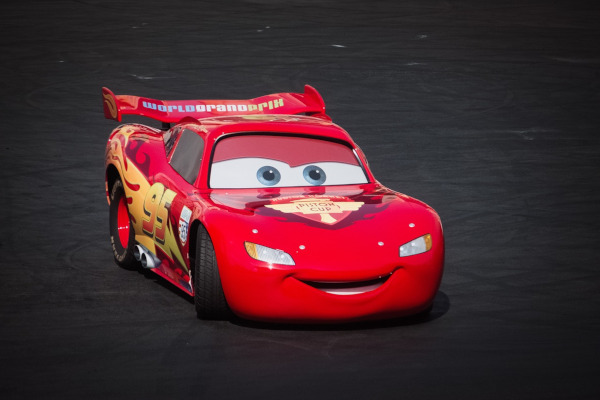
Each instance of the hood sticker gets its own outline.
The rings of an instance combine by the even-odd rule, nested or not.
[[[346,197],[340,196],[331,196],[327,197],[310,197],[277,199],[269,205],[265,205],[265,207],[277,210],[284,213],[289,213],[315,221],[330,225],[336,224],[346,218],[351,212],[356,211],[365,203],[361,202],[356,202]]]

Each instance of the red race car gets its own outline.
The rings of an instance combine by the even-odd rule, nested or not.
[[[142,264],[193,297],[199,318],[222,319],[234,315],[252,320],[303,323],[344,322],[401,317],[430,310],[440,284],[444,259],[444,242],[440,218],[432,208],[417,200],[384,187],[371,174],[365,156],[346,131],[330,121],[321,95],[307,84],[303,93],[279,93],[248,100],[196,100],[164,101],[128,95],[114,95],[107,87],[102,89],[105,117],[119,121],[127,113],[162,121],[162,130],[140,124],[121,125],[111,133],[106,149],[106,189],[110,212],[110,237],[116,264],[133,269]]]

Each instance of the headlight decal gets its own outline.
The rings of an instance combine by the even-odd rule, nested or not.
[[[430,234],[427,234],[400,246],[399,253],[399,257],[405,257],[420,254],[429,251],[432,247],[432,240]]]
[[[291,256],[287,253],[281,250],[274,249],[264,246],[249,242],[245,242],[245,247],[247,252],[249,256],[257,260],[269,263],[270,264],[295,265],[295,263]]]

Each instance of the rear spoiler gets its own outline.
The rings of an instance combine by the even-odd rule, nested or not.
[[[129,114],[147,117],[166,123],[176,123],[187,117],[192,117],[197,119],[220,116],[269,114],[303,114],[327,117],[325,113],[325,104],[320,94],[313,87],[306,85],[303,93],[278,93],[247,100],[172,100],[166,101],[128,95],[116,95],[109,89],[103,86],[102,91],[104,112],[105,118],[121,121],[122,115]]]

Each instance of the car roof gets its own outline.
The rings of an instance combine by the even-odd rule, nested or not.
[[[214,117],[197,120],[190,119],[182,121],[183,124],[199,133],[203,135],[207,141],[213,143],[221,137],[230,134],[246,132],[266,132],[299,134],[318,137],[324,137],[348,142],[354,145],[354,143],[349,135],[344,129],[325,118],[300,115],[249,115],[247,116],[232,116]]]

